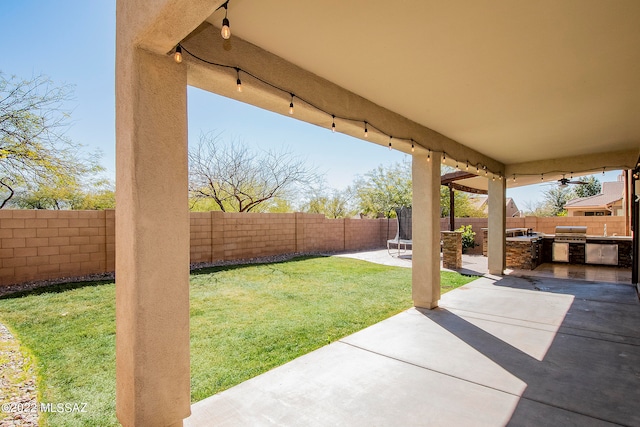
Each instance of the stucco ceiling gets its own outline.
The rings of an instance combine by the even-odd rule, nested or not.
[[[439,0],[369,1],[230,0],[228,12],[233,34],[246,40],[340,86],[497,160],[509,164],[620,150],[640,150],[640,0],[548,0],[526,1],[504,0],[446,1]],[[219,27],[224,12],[219,9],[208,21]]]

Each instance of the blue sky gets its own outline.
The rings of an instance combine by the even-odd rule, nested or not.
[[[83,144],[89,151],[102,150],[102,163],[109,177],[115,177],[115,101],[114,97],[115,57],[115,0],[63,0],[53,1],[31,0],[9,0],[0,2],[0,15],[3,19],[0,34],[4,46],[3,59],[0,69],[6,76],[15,75],[21,78],[28,78],[42,74],[49,76],[55,83],[66,83],[74,86],[74,98],[67,106],[72,112],[72,124],[67,134],[73,141]],[[222,132],[225,137],[241,139],[249,144],[265,148],[280,149],[284,146],[304,157],[326,175],[327,186],[344,189],[356,177],[381,164],[387,165],[405,159],[405,154],[382,147],[266,111],[193,88],[188,88],[189,142],[196,142],[201,134],[211,131]],[[508,191],[508,196],[513,197],[520,208],[540,198],[544,186],[529,186]],[[615,180],[618,172],[608,172],[605,177],[597,175],[601,181]]]

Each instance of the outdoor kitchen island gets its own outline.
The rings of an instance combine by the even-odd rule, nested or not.
[[[506,267],[512,269],[532,270],[543,263],[555,263],[593,265],[605,265],[624,268],[632,268],[632,236],[599,236],[586,234],[586,227],[569,227],[557,226],[555,234],[544,234],[525,229],[508,229],[506,240]],[[484,243],[486,248],[486,230],[484,230],[485,238]]]

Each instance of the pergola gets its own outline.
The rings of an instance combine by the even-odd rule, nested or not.
[[[460,184],[489,191],[489,271],[500,276],[505,267],[505,194],[508,187],[613,169],[640,169],[640,2],[635,0],[497,1],[451,2],[415,0],[400,2],[301,1],[289,0],[255,1],[221,0],[117,0],[116,61],[117,195],[117,414],[122,425],[180,425],[190,412],[189,318],[189,218],[187,198],[187,84],[285,115],[295,104],[294,118],[412,154],[413,176],[413,247],[412,294],[415,307],[435,308],[439,299],[439,194],[441,162],[480,175]],[[219,29],[226,11],[232,37],[223,40]],[[637,179],[627,172],[629,192],[639,194]],[[174,61],[173,53],[180,44],[183,62]],[[637,236],[638,200],[634,197],[635,227]]]

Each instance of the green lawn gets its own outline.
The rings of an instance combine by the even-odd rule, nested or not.
[[[191,385],[192,401],[198,401],[406,309],[411,306],[411,269],[384,266],[347,258],[314,257],[279,263],[212,268],[194,272],[191,276]],[[50,426],[102,426],[117,425],[115,413],[115,288],[113,282],[63,285],[0,300],[0,320],[20,339],[23,346],[34,356],[38,374],[39,401],[50,403],[87,403],[87,414],[48,414],[40,419]],[[454,273],[442,272],[443,293],[474,279]]]

